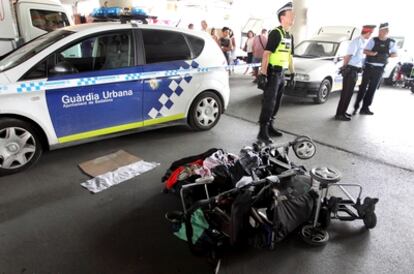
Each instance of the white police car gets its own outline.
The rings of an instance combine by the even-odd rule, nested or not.
[[[339,72],[339,68],[343,66],[343,58],[346,54],[348,46],[353,38],[360,33],[356,27],[345,27],[339,26],[337,27],[324,27],[320,29],[317,35],[308,40],[304,40],[295,47],[294,58],[294,63],[296,74],[295,78],[296,82],[294,88],[288,86],[285,90],[285,94],[294,96],[307,97],[313,98],[314,102],[319,104],[327,102],[330,92],[335,91],[342,90],[342,76]]]
[[[208,34],[157,26],[113,23],[95,23],[64,28],[44,35],[23,46],[0,60],[0,175],[17,172],[28,167],[38,160],[43,150],[51,149],[91,141],[99,138],[169,125],[188,124],[196,130],[207,130],[215,126],[229,102],[229,87],[228,74],[223,67],[225,63],[224,56],[217,45]]]

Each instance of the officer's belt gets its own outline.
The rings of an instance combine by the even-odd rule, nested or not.
[[[368,63],[365,63],[366,68],[367,67],[379,69],[384,69],[385,68],[385,64],[382,66],[380,66]]]
[[[276,66],[269,64],[268,66],[268,70],[271,72],[282,72],[286,70],[287,70],[280,66]]]
[[[362,72],[362,68],[356,67],[357,66],[347,65],[347,67],[351,70],[357,71],[358,73]]]

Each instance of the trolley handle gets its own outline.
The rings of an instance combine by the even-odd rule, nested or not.
[[[281,180],[296,175],[296,169],[290,169],[278,175],[271,175],[263,179],[257,180],[238,188],[237,187],[223,192],[213,197],[205,199],[200,200],[194,203],[191,207],[187,209],[184,201],[183,196],[181,196],[182,200],[183,210],[185,214],[190,213],[201,207],[209,205],[213,205],[219,198],[227,195],[234,194],[246,188],[258,186],[266,183],[270,183],[272,185],[278,184]],[[183,187],[180,192],[180,194],[183,194]],[[204,185],[200,184],[194,183],[193,185]],[[203,184],[206,185],[206,183]]]

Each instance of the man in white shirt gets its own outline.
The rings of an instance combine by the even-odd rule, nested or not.
[[[347,54],[344,58],[343,65],[340,71],[341,71],[343,78],[343,86],[335,117],[336,120],[345,121],[351,121],[351,115],[346,112],[350,103],[353,93],[358,78],[358,74],[363,71],[362,70],[363,65],[365,56],[363,52],[366,46],[367,41],[370,37],[374,30],[375,26],[369,25],[365,25],[362,29],[360,36],[352,40],[348,47]]]

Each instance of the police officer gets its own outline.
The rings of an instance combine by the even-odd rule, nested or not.
[[[347,54],[344,58],[343,65],[340,71],[343,77],[343,86],[335,117],[336,120],[345,121],[351,121],[351,115],[346,112],[352,97],[353,93],[358,77],[358,73],[362,72],[362,68],[365,56],[363,52],[368,41],[375,27],[371,25],[365,25],[362,29],[360,36],[352,40],[347,49]]]
[[[285,84],[284,72],[289,69],[291,73],[291,82],[294,78],[294,71],[292,59],[293,51],[293,36],[288,32],[294,21],[293,4],[289,2],[277,11],[279,21],[282,25],[271,31],[268,37],[268,41],[263,55],[261,67],[258,78],[258,87],[264,90],[264,94],[259,122],[260,124],[260,130],[257,137],[258,141],[266,144],[273,143],[269,135],[280,137],[283,133],[273,127],[272,123],[278,111]]]
[[[396,41],[387,37],[389,30],[388,22],[380,24],[378,37],[369,40],[364,51],[367,57],[366,58],[362,82],[360,86],[357,98],[354,105],[354,110],[353,114],[356,114],[360,106],[361,101],[363,101],[362,107],[359,113],[366,115],[372,115],[374,114],[369,108],[372,103],[375,92],[379,85],[386,65],[389,57],[397,57]]]

